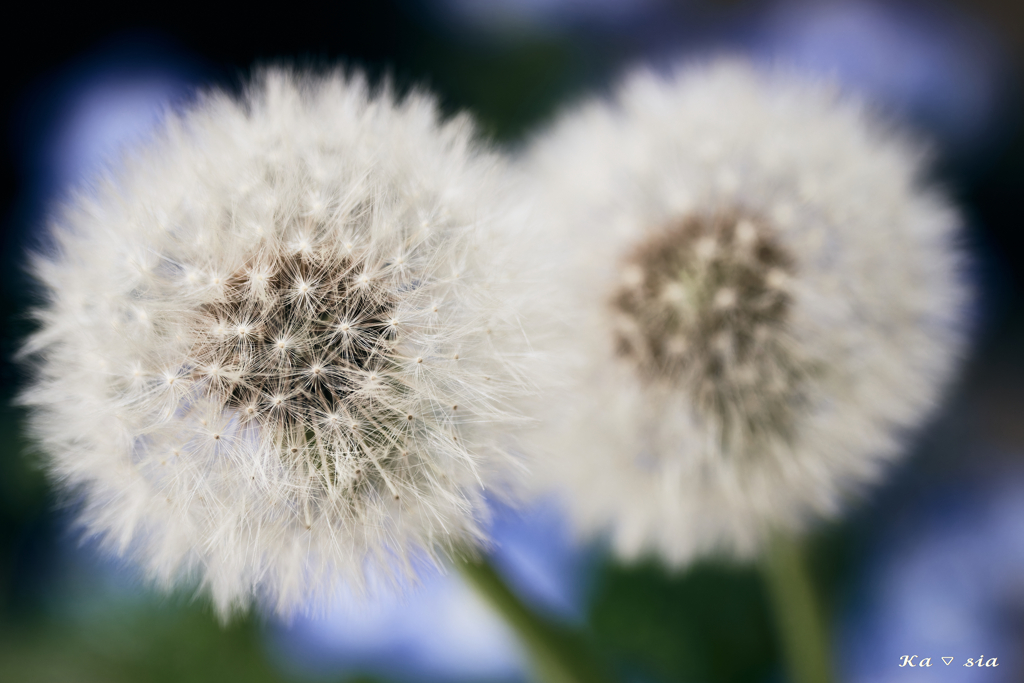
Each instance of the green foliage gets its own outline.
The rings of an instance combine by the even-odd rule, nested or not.
[[[433,35],[424,36],[417,52],[417,68],[424,71],[427,83],[440,94],[446,107],[454,112],[470,108],[485,134],[504,141],[519,140],[532,126],[542,123],[567,97],[567,93],[579,88],[588,71],[587,58],[570,43],[565,41],[534,39],[506,44],[488,45],[456,41]]]
[[[194,604],[180,607],[144,602],[129,605],[119,604],[99,614],[91,612],[78,618],[64,614],[26,624],[8,625],[0,630],[0,680],[24,683],[50,683],[64,681],[79,683],[224,683],[243,680],[247,683],[283,683],[287,678],[269,661],[259,625],[249,618],[223,627],[207,609]],[[372,683],[368,678],[345,678],[346,683]]]
[[[591,608],[591,625],[604,650],[624,663],[660,681],[743,683],[765,681],[779,666],[779,658],[763,581],[756,568],[702,563],[683,574],[674,576],[651,561],[637,566],[627,567],[611,564],[603,568],[597,581]]]

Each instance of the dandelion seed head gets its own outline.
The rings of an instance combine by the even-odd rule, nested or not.
[[[680,69],[668,76],[641,70],[628,77],[611,102],[587,102],[537,139],[526,163],[536,186],[536,206],[551,246],[551,309],[535,325],[555,331],[545,338],[549,351],[564,359],[563,392],[537,409],[546,416],[546,449],[534,467],[546,487],[564,493],[571,514],[583,532],[608,531],[619,554],[630,557],[649,550],[678,565],[710,551],[750,557],[772,530],[801,531],[816,518],[836,515],[849,497],[877,479],[939,399],[966,341],[962,314],[967,297],[957,239],[960,217],[925,179],[920,148],[871,116],[869,108],[832,85],[782,70],[760,70],[742,61],[727,59]]]
[[[241,101],[213,91],[182,115],[171,115],[155,139],[62,209],[54,230],[55,250],[34,260],[49,301],[39,311],[40,331],[26,346],[37,375],[22,400],[33,409],[33,429],[59,479],[86,495],[81,523],[120,554],[130,554],[161,584],[197,575],[222,615],[247,606],[253,598],[273,612],[323,608],[340,581],[361,588],[367,571],[386,576],[483,538],[481,523],[488,514],[482,491],[503,492],[516,476],[506,440],[520,420],[518,402],[532,391],[529,346],[516,319],[529,294],[504,263],[518,256],[509,244],[524,222],[508,189],[512,176],[501,159],[480,146],[465,115],[440,123],[432,99],[415,91],[398,102],[386,89],[372,98],[361,76],[312,76],[273,70],[262,73]],[[409,363],[409,358],[450,357],[458,349],[473,350],[474,364]],[[428,234],[419,225],[423,215],[436,216]],[[164,216],[160,222],[138,222],[138,215]]]

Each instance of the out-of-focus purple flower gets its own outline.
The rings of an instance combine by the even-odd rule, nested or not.
[[[65,95],[69,101],[67,114],[42,151],[54,172],[52,182],[57,186],[73,185],[85,177],[105,160],[115,156],[122,147],[146,136],[153,128],[169,104],[187,92],[187,85],[171,73],[158,71],[117,74],[98,72]]]
[[[280,626],[270,631],[271,647],[284,668],[298,675],[319,675],[344,671],[362,671],[404,681],[523,680],[526,671],[514,635],[457,573],[430,576],[419,586],[410,587],[402,597],[383,593],[369,598],[354,598],[344,593],[326,617],[301,617],[288,626]],[[584,556],[571,544],[565,522],[549,502],[521,513],[499,507],[490,534],[496,544],[491,559],[512,587],[529,605],[557,619],[580,619],[583,610]]]
[[[984,679],[992,683],[1019,680],[1024,661],[1015,628],[1024,612],[1024,473],[1017,472],[970,493],[961,492],[935,501],[929,515],[901,533],[869,568],[859,594],[842,628],[842,663],[850,683],[905,683],[909,681],[963,681],[968,660],[997,658],[998,668],[985,668]],[[931,668],[899,666],[904,655],[918,655],[915,664],[930,656]],[[940,658],[944,656],[955,658],[948,667]]]
[[[503,508],[496,514],[491,533],[496,542],[491,559],[517,593],[534,608],[558,620],[574,622],[583,621],[590,563],[587,551],[575,545],[567,520],[555,500],[547,499],[530,508],[517,512]]]
[[[49,199],[54,192],[64,192],[80,183],[103,164],[115,160],[122,148],[146,136],[154,127],[164,112],[191,93],[200,70],[187,55],[179,54],[156,39],[145,40],[141,38],[105,48],[65,67],[38,84],[24,104],[21,124],[16,141],[21,150],[24,166],[34,191]]]
[[[16,111],[12,142],[21,166],[22,188],[13,211],[13,228],[9,237],[15,244],[13,251],[19,252],[26,237],[31,243],[44,237],[32,231],[44,224],[53,206],[84,183],[105,164],[116,163],[121,150],[135,141],[142,140],[152,131],[164,112],[190,96],[204,69],[188,55],[162,43],[156,36],[136,38],[125,38],[122,43],[105,47],[61,68],[38,81],[22,98]]]
[[[326,617],[300,617],[288,627],[278,626],[270,632],[271,649],[284,669],[298,676],[360,671],[404,681],[454,681],[487,678],[498,680],[520,680],[520,656],[513,636],[484,602],[456,574],[442,575],[435,574],[401,596],[388,595],[386,591],[367,597],[340,596],[336,605]]]
[[[959,150],[988,140],[1005,90],[1006,68],[995,36],[969,17],[933,4],[886,2],[875,0],[841,0],[827,3],[791,0],[770,5],[753,27],[748,48],[762,59],[775,60],[814,72],[836,77],[844,84],[862,92],[912,122],[925,126],[945,143]]]

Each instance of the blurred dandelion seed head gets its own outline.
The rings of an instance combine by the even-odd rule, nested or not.
[[[936,403],[966,340],[961,310],[968,299],[957,240],[961,219],[925,177],[922,150],[833,84],[781,69],[761,70],[741,60],[725,59],[678,69],[668,76],[641,69],[628,76],[611,101],[583,102],[536,140],[525,162],[536,183],[537,211],[547,226],[556,314],[548,316],[551,351],[565,357],[564,392],[547,406],[546,453],[535,466],[546,487],[562,491],[581,531],[609,530],[617,550],[626,557],[652,550],[677,565],[714,550],[747,557],[757,551],[771,528],[798,532],[816,517],[837,514],[852,493],[877,480]]]

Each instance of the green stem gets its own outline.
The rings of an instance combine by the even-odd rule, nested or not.
[[[771,542],[764,559],[764,573],[766,578],[786,661],[793,683],[829,683],[832,679],[827,633],[816,601],[812,582],[808,574],[801,547],[794,537],[778,534]]]
[[[507,586],[500,576],[484,557],[469,558],[463,557],[454,561],[463,576],[516,633],[530,657],[538,680],[547,683],[610,683],[610,678],[591,650],[577,633],[541,617],[529,609]]]

